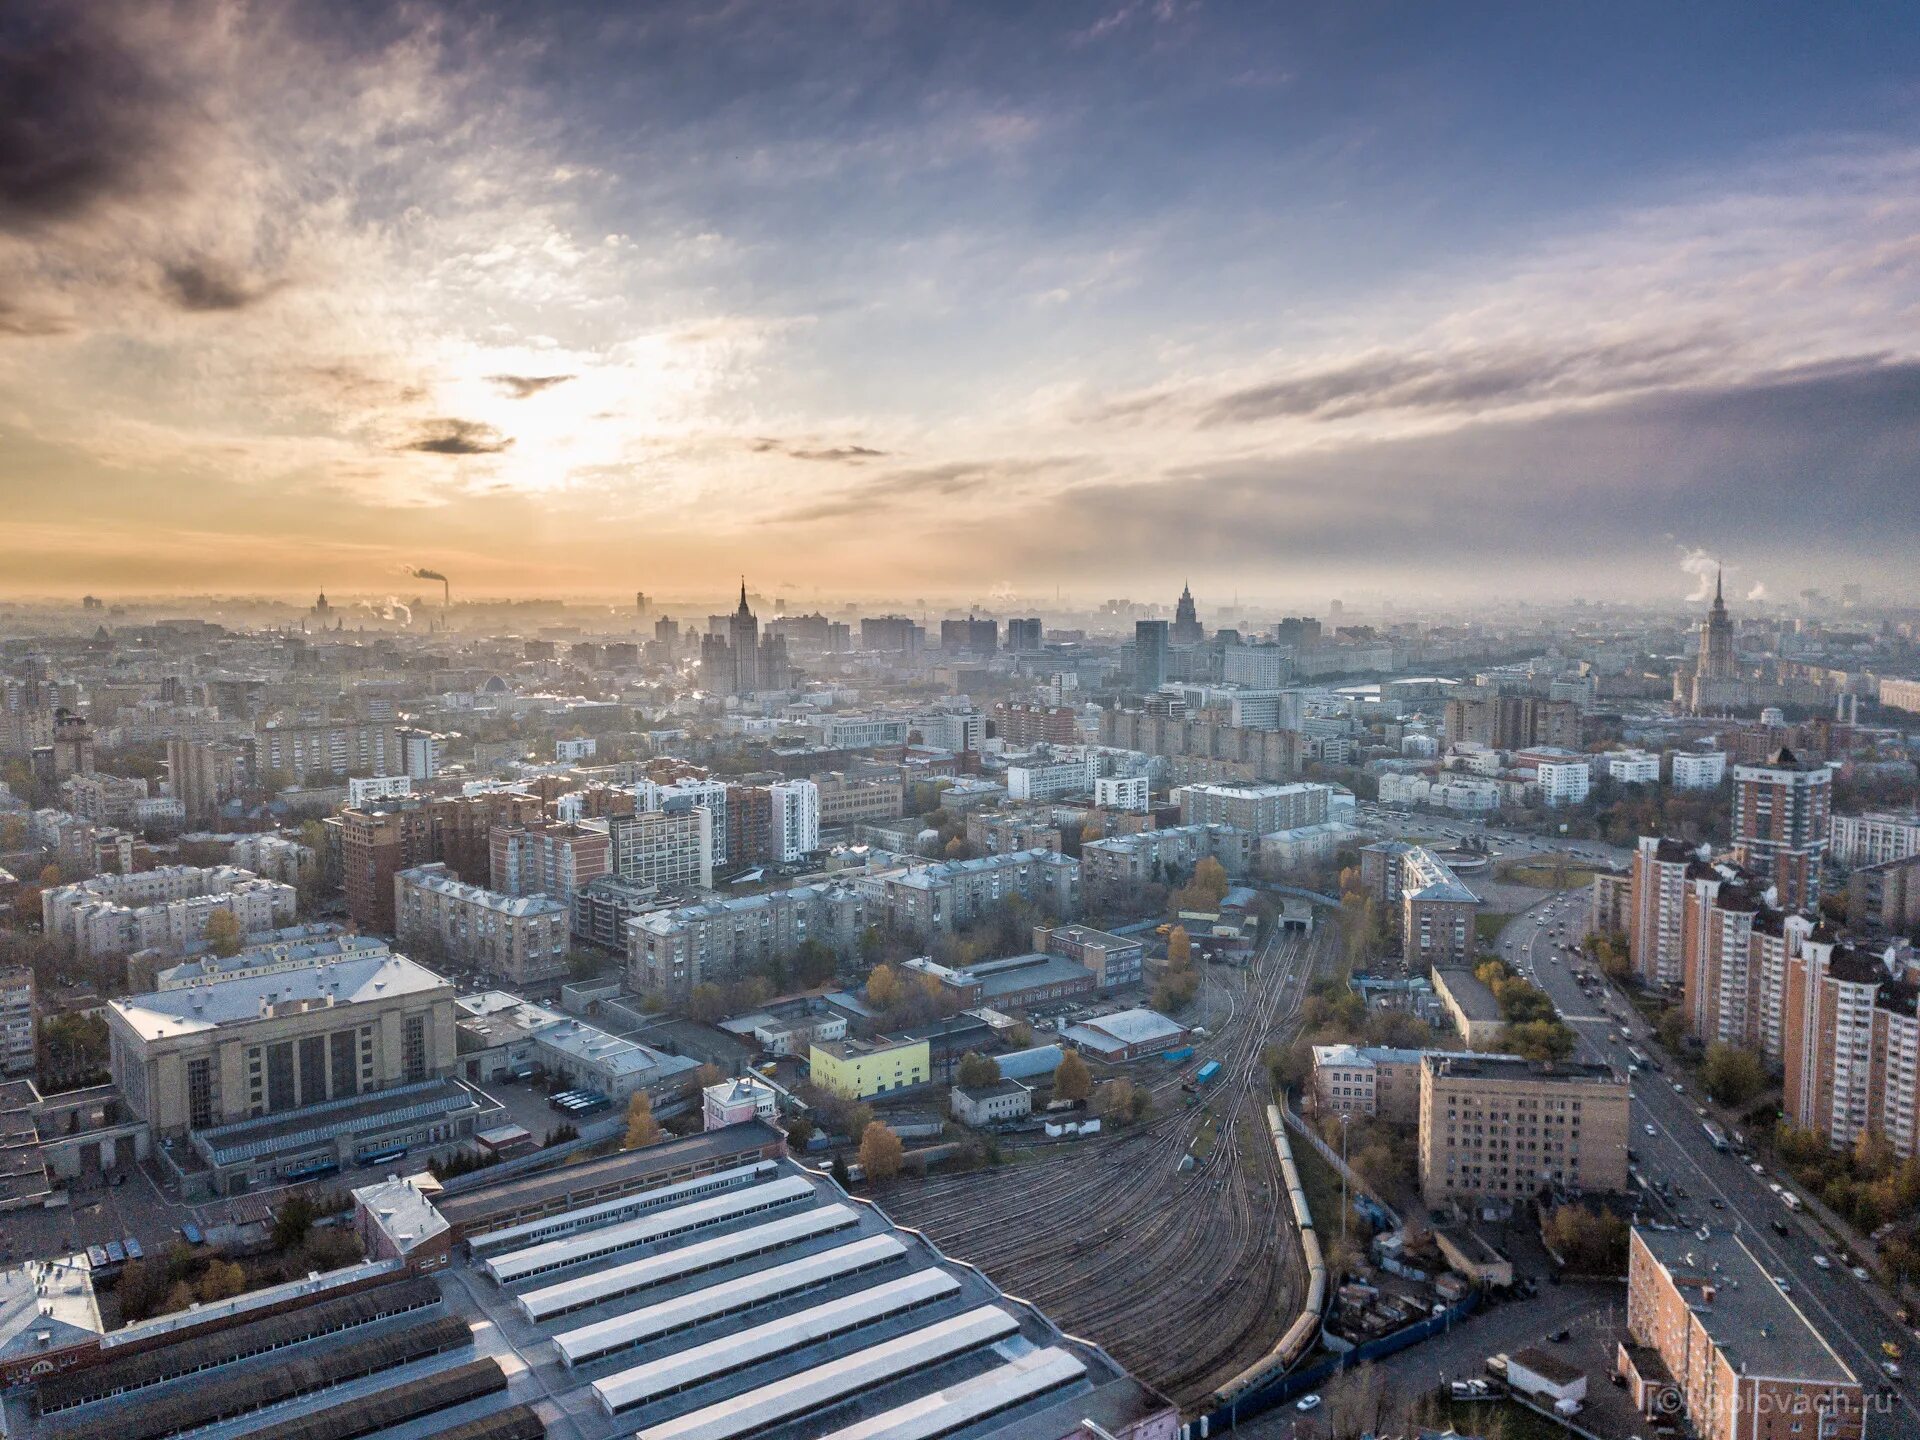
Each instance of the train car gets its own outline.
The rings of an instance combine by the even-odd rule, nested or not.
[[[1279,1107],[1267,1106],[1268,1125],[1293,1213],[1309,1284],[1302,1308],[1272,1349],[1218,1389],[1213,1396],[1217,1404],[1228,1404],[1274,1381],[1311,1350],[1318,1339],[1328,1286],[1324,1259]]]
[[[1218,1060],[1206,1062],[1195,1074],[1195,1082],[1202,1087],[1211,1083],[1220,1075],[1222,1067]]]
[[[1193,1047],[1188,1046],[1166,1052],[1164,1058],[1168,1064],[1177,1066],[1192,1058],[1195,1052]]]

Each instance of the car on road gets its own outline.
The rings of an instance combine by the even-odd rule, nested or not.
[[[1300,1412],[1309,1412],[1318,1408],[1321,1403],[1321,1397],[1316,1392],[1305,1396],[1296,1403],[1296,1410]]]
[[[1898,1363],[1890,1360],[1882,1361],[1882,1369],[1889,1377],[1897,1379],[1901,1377],[1901,1369]]]
[[[1648,1123],[1643,1126],[1644,1133],[1650,1137],[1655,1136],[1657,1132],[1656,1128],[1652,1123]]]
[[[1871,1273],[1864,1266],[1858,1265],[1852,1266],[1850,1272],[1855,1279],[1864,1282],[1871,1280]]]
[[[1828,1257],[1823,1254],[1816,1254],[1812,1259],[1812,1263],[1819,1269],[1829,1272],[1832,1268],[1832,1263]]]
[[[1773,1275],[1771,1278],[1779,1290],[1784,1294],[1790,1295],[1792,1291],[1792,1286],[1789,1278],[1783,1275]]]

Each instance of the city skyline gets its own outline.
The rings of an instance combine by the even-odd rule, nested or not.
[[[1911,342],[1920,287],[1920,133],[1910,79],[1920,41],[1892,12],[1714,7],[1579,14],[1497,6],[1427,13],[1106,0],[1053,7],[665,6],[611,18],[588,6],[358,5],[348,26],[315,5],[20,6],[0,32],[0,495],[0,590],[29,593],[396,591],[407,568],[444,569],[472,596],[689,588],[745,567],[802,592],[1155,594],[1193,575],[1212,599],[1252,592],[1693,596],[1701,555],[1725,558],[1734,602],[1853,582],[1909,599],[1920,373]]]

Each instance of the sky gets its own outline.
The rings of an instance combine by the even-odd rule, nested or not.
[[[794,595],[1152,595],[1190,577],[1202,596],[1384,594],[1686,597],[1710,556],[1744,596],[1853,583],[1911,598],[1920,525],[1920,31],[1907,4],[1477,4],[741,0],[600,4],[17,0],[0,10],[0,590],[23,593],[387,591],[408,566],[441,570],[467,595],[718,591],[733,574]]]

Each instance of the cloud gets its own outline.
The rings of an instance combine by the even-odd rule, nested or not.
[[[1746,594],[1745,599],[1750,602],[1758,602],[1767,599],[1767,588],[1764,583],[1755,583]]]
[[[70,333],[74,327],[69,318],[43,310],[19,306],[0,296],[0,336],[27,338],[60,335]]]
[[[885,456],[886,451],[858,445],[848,445],[819,449],[791,449],[785,452],[793,458],[811,461],[854,463]]]
[[[942,498],[995,488],[1001,492],[997,498],[1005,499],[1012,493],[1010,487],[1021,480],[1061,469],[1074,463],[1072,457],[1042,457],[1038,458],[1000,458],[977,461],[956,461],[927,466],[895,469],[877,475],[842,493],[776,516],[779,521],[802,524],[873,514],[887,508],[931,498]]]
[[[444,417],[427,423],[416,437],[402,446],[405,450],[438,455],[473,455],[498,454],[510,448],[514,442],[494,427],[484,423]]]
[[[997,516],[973,553],[950,541],[954,562],[1125,574],[1170,553],[1205,553],[1222,572],[1270,576],[1275,565],[1397,584],[1403,576],[1443,573],[1450,588],[1499,592],[1500,587],[1592,585],[1610,595],[1636,587],[1663,594],[1676,563],[1693,583],[1689,604],[1709,599],[1721,549],[1770,556],[1768,564],[1803,569],[1830,555],[1851,566],[1863,533],[1876,535],[1875,558],[1859,555],[1862,569],[1920,546],[1920,510],[1912,506],[1912,456],[1920,453],[1920,364],[1868,356],[1741,383],[1636,395],[1568,412],[1486,417],[1441,432],[1176,466],[1155,480],[1105,479],[1034,496],[1009,515]],[[1713,538],[1716,550],[1659,539],[1651,515]],[[1821,475],[1820,503],[1810,506],[1806,475]],[[1480,562],[1456,574],[1461,556]]]
[[[1683,572],[1693,577],[1693,586],[1686,598],[1691,603],[1705,602],[1712,596],[1717,575],[1724,569],[1724,563],[1700,547],[1682,547],[1679,565]]]
[[[557,374],[533,376],[506,374],[497,374],[486,377],[490,382],[498,386],[512,398],[526,399],[577,377],[571,374]]]
[[[111,40],[103,27],[89,26],[79,8],[28,5],[12,40],[0,37],[0,154],[0,229],[24,232],[81,218],[109,199],[141,190],[164,177],[165,147],[181,134],[178,100],[143,63]]]
[[[863,445],[852,443],[828,446],[811,445],[764,436],[753,439],[747,447],[754,454],[781,454],[790,458],[813,462],[822,462],[858,465],[870,460],[885,457],[889,452]]]
[[[281,286],[279,281],[255,282],[234,268],[209,258],[168,265],[164,272],[165,290],[174,303],[184,310],[198,312],[242,310],[268,297]]]

